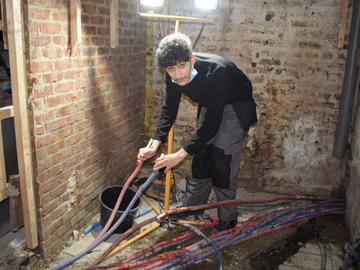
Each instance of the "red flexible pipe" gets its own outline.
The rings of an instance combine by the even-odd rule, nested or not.
[[[140,266],[149,262],[146,260],[130,264],[129,262],[141,256],[146,253],[155,249],[160,246],[164,245],[184,239],[188,238],[195,235],[195,233],[191,232],[189,232],[173,239],[167,240],[159,243],[143,251],[141,251],[127,259],[119,264],[119,262],[111,264],[104,266],[96,266],[90,269],[108,269],[112,267],[116,267],[122,269],[128,269]],[[217,217],[213,219],[214,221],[213,223],[205,225],[200,228],[201,230],[205,230],[211,227],[216,225],[218,221]],[[110,251],[111,252],[112,248]]]
[[[181,241],[196,235],[194,232],[188,232],[172,239],[163,241],[158,243],[157,244],[137,253],[130,257],[122,261],[123,265],[130,262],[141,257],[150,252],[154,252],[157,248],[176,242]],[[203,231],[214,226],[218,223],[218,218],[216,217],[212,217],[214,218],[211,218],[213,222],[209,224],[201,226],[199,230]]]
[[[237,204],[264,204],[284,200],[305,200],[312,201],[319,198],[308,196],[301,196],[288,195],[284,196],[281,196],[274,198],[263,200],[233,200],[223,201],[207,204],[192,206],[176,208],[169,211],[161,214],[157,217],[151,218],[151,221],[146,221],[130,229],[125,233],[118,238],[112,245],[100,258],[96,260],[96,262],[86,269],[90,269],[95,265],[100,263],[118,244],[128,236],[143,226],[152,222],[158,219],[163,219],[168,216],[178,214],[182,212],[195,211],[205,209],[213,208],[224,205]],[[255,220],[259,219],[259,217],[254,217]],[[281,210],[271,211],[274,212]]]
[[[302,219],[284,224],[279,226],[279,227],[270,228],[260,232],[256,232],[253,234],[249,236],[243,238],[233,244],[234,245],[236,245],[245,242],[254,238],[257,238],[266,234],[272,233],[279,230],[298,224],[300,224],[304,223],[314,217],[307,217]],[[195,255],[190,255],[180,262],[178,263],[184,263],[196,257],[201,255],[201,254],[206,252],[211,249],[213,248],[209,247],[208,247],[204,249],[203,248],[202,252]],[[225,239],[219,243],[221,245],[226,243],[229,239]],[[324,213],[319,215],[319,216],[332,215],[331,213]]]
[[[119,236],[106,251],[102,254],[90,265],[85,269],[96,269],[96,265],[100,263],[106,258],[108,254],[110,254],[112,250],[116,248],[120,243],[122,241],[144,226],[156,221],[156,217],[153,217],[138,224],[137,224],[129,229],[124,233]],[[118,265],[118,264],[119,263],[115,264]]]
[[[212,238],[226,234],[233,234],[228,237],[220,242],[218,244],[224,244],[232,238],[234,234],[238,234],[241,231],[247,228],[255,225],[254,222],[246,222],[245,226],[239,226],[226,231],[220,232],[209,236],[209,238]],[[154,261],[155,263],[149,265],[142,270],[153,269],[154,267],[158,267],[169,262],[169,261],[174,259],[172,255],[169,258],[163,259],[157,261],[156,258],[146,261],[146,263],[150,263]],[[267,229],[266,231],[255,233],[252,235],[244,238],[233,244],[234,245],[262,235],[274,231],[278,230],[284,227],[282,224],[280,228],[276,227],[277,228]],[[181,263],[185,262],[206,252],[213,247],[204,248],[200,254],[193,255],[188,258],[187,257],[185,261],[181,261]],[[205,240],[202,240],[196,243],[195,243],[188,247],[187,247],[179,251],[183,254],[195,246],[201,244],[199,243]],[[290,224],[285,224],[285,227],[304,222],[312,218],[313,217],[309,217],[296,221],[295,221]],[[340,206],[344,206],[344,204],[338,203],[333,203],[322,207],[325,208],[331,208]],[[323,213],[318,216],[328,215],[328,213]],[[258,221],[263,218],[260,217],[255,220]],[[271,215],[272,214],[277,211],[272,211]],[[267,214],[264,218],[271,214]],[[130,268],[125,268],[128,269]]]
[[[146,264],[151,264],[141,270],[150,270],[165,264],[174,259],[174,255],[177,257],[187,252],[193,248],[201,242],[206,240],[201,240],[183,249],[175,252],[177,253],[172,252],[158,256],[157,257],[141,261],[134,264],[130,264],[127,268],[117,268],[122,270],[124,269],[128,269],[140,266]],[[238,233],[243,230],[253,226],[258,222],[262,221],[264,219],[274,212],[279,211],[277,210],[270,213],[259,216],[254,217],[239,226],[233,228],[228,230],[219,232],[211,235],[209,238],[212,238],[220,236],[231,233],[234,234]],[[231,234],[229,237],[231,238]]]
[[[296,224],[303,223],[316,216],[315,213],[313,217],[306,217],[299,220],[287,223],[274,228],[270,228],[260,232],[256,232],[253,234],[249,236],[243,238],[233,244],[234,245],[250,240],[250,239],[262,236],[262,235],[270,233]],[[206,252],[213,248],[212,247],[208,247],[201,250],[201,253],[197,253],[196,255],[190,255],[180,262],[178,263],[184,263],[189,260],[196,257],[201,255],[201,254]],[[225,239],[220,242],[218,242],[218,245],[223,245],[233,237],[231,234],[227,239]],[[332,205],[328,205],[330,209],[331,208],[341,205],[341,204],[330,204]],[[320,216],[330,215],[333,213],[322,213],[317,216]],[[323,206],[324,208],[328,208],[327,206]],[[345,205],[343,204],[342,204],[343,207]],[[168,261],[164,262],[167,263]]]
[[[309,200],[309,201],[317,199],[319,198],[308,196],[287,195],[281,196],[269,199],[261,200],[233,200],[223,201],[207,204],[198,205],[194,206],[181,207],[173,209],[167,212],[161,214],[155,219],[163,219],[168,216],[175,215],[184,212],[200,210],[205,209],[213,208],[224,205],[237,204],[264,204],[284,200]],[[100,258],[87,269],[90,269],[104,260],[109,253],[123,240],[125,239],[124,236],[126,234],[128,237],[128,231],[124,234],[122,234],[111,246]],[[135,227],[130,229],[131,234],[136,230],[131,229],[137,228],[138,231],[139,225]]]
[[[231,205],[235,204],[236,205],[240,204],[245,205],[250,204],[248,205],[255,204],[265,204],[277,201],[286,200],[296,200],[313,201],[321,198],[309,196],[286,195],[284,196],[280,196],[275,198],[260,200],[232,200],[220,201],[212,203],[192,206],[181,207],[173,209],[170,210],[159,215],[158,214],[158,219],[163,219],[168,216],[171,215],[175,215],[184,212],[201,210],[219,207],[220,206]],[[323,200],[330,199],[328,198],[322,198],[320,199]]]
[[[139,163],[133,172],[127,180],[122,188],[116,203],[112,211],[111,215],[108,220],[106,224],[100,233],[97,237],[95,241],[96,241],[99,239],[106,233],[110,226],[121,204],[121,203],[126,191],[133,181],[139,172],[142,166],[142,163]]]

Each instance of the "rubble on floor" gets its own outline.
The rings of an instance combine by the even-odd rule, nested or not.
[[[342,262],[343,253],[341,249],[335,245],[330,243],[326,243],[322,241],[311,241],[303,245],[297,253],[292,256],[281,265],[279,266],[279,270],[316,270],[323,269],[334,270],[338,270]]]

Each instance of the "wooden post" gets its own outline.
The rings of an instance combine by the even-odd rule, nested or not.
[[[118,26],[118,0],[111,0],[110,9],[110,44],[111,48],[115,48],[119,46]]]
[[[32,249],[38,246],[38,238],[36,212],[33,184],[33,172],[29,122],[27,110],[27,86],[24,53],[25,49],[23,39],[23,24],[21,8],[22,0],[6,0],[7,8],[7,22],[8,30],[9,52],[14,110],[14,114],[17,152],[20,181],[22,204],[24,212],[25,233],[26,243],[27,247]]]
[[[70,4],[71,22],[71,51],[72,55],[76,54],[77,50],[77,45],[81,44],[81,34],[82,36],[81,27],[81,7],[80,0],[70,0]]]
[[[349,9],[349,0],[342,0],[342,10],[341,14],[339,31],[338,36],[338,42],[337,47],[340,49],[342,49],[344,45],[345,35],[347,26]]]

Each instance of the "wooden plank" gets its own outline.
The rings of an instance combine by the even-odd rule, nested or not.
[[[118,13],[119,15],[118,8],[118,0],[111,0],[110,9],[110,44],[111,48],[115,48],[119,46],[118,24]]]
[[[8,193],[10,200],[10,227],[13,232],[17,231],[24,225],[24,221],[22,207],[20,192],[20,176],[18,175],[13,175],[9,177],[9,182]]]
[[[4,49],[8,50],[8,42],[7,31],[6,14],[6,4],[5,0],[0,0],[1,10],[1,16],[2,22],[1,27],[2,25],[2,31],[3,39]]]
[[[214,19],[200,18],[184,16],[170,15],[159,14],[145,13],[139,13],[140,16],[151,19],[155,19],[172,20],[179,20],[186,21],[199,22],[208,23],[212,24],[215,23]]]
[[[81,5],[80,0],[70,0],[70,4],[71,22],[71,46],[72,44],[71,50],[71,54],[76,56],[77,52],[77,45],[81,44],[81,37],[82,33],[81,28]]]
[[[13,106],[11,105],[12,106],[8,106],[0,108],[0,121],[11,117],[15,117],[14,116]]]
[[[18,163],[20,178],[21,196],[24,216],[25,230],[26,246],[32,249],[38,246],[38,238],[35,200],[34,196],[33,177],[32,156],[30,135],[29,118],[27,110],[27,86],[24,53],[25,50],[23,38],[24,33],[21,6],[22,0],[6,0],[9,49],[10,66],[11,70],[11,76],[13,99],[16,140]]]
[[[5,161],[3,143],[3,137],[2,126],[0,123],[0,202],[2,201],[8,197],[7,188],[7,178],[6,174]]]
[[[349,7],[349,0],[342,0],[342,10],[341,14],[339,31],[338,36],[338,42],[337,47],[340,49],[342,49],[344,45],[344,43],[346,31],[348,21]]]

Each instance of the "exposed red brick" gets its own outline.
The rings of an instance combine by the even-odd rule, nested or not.
[[[66,79],[70,79],[79,78],[81,73],[80,70],[69,70],[71,71],[66,71],[64,74],[64,78]]]
[[[32,120],[34,140],[34,173],[38,191],[36,195],[41,206],[39,220],[40,227],[39,234],[41,249],[46,255],[53,250],[62,246],[69,238],[73,229],[79,229],[87,223],[97,211],[94,199],[100,191],[102,187],[118,176],[128,174],[127,166],[135,161],[123,155],[133,154],[130,149],[138,149],[142,143],[141,137],[143,122],[140,111],[141,105],[133,101],[136,97],[139,103],[143,102],[144,69],[145,23],[136,23],[141,19],[136,13],[135,6],[124,1],[121,8],[126,8],[128,19],[121,17],[121,26],[127,29],[131,37],[121,36],[123,41],[118,49],[111,49],[109,37],[110,14],[109,1],[99,0],[81,0],[82,14],[82,39],[76,53],[71,54],[70,17],[69,2],[64,0],[31,0],[30,7],[29,40],[30,60],[27,64],[33,76],[38,81],[31,83],[33,115]],[[123,98],[135,94],[131,100]],[[116,147],[119,155],[112,154]],[[108,165],[110,158],[112,166]]]
[[[40,26],[40,31],[47,34],[56,34],[60,33],[61,29],[61,24],[57,23],[41,23]]]
[[[55,21],[67,21],[69,20],[68,13],[66,12],[54,12],[53,16]]]
[[[48,71],[52,69],[52,65],[51,62],[33,62],[31,63],[30,64],[30,71],[33,73],[38,73]]]
[[[52,154],[56,153],[64,148],[65,144],[66,143],[62,140],[60,141],[59,141],[55,143],[48,146],[47,149],[48,154]]]
[[[68,92],[72,90],[73,90],[73,82],[71,81],[67,81],[69,82],[62,82],[58,83],[54,86],[55,90],[55,92],[60,93],[64,92]]]
[[[63,78],[63,74],[59,72],[55,72],[51,73],[43,75],[44,80],[46,83],[55,82],[61,80]]]
[[[60,96],[48,97],[46,100],[48,106],[50,107],[54,107],[60,105],[64,103],[64,96],[62,95]]]
[[[62,117],[63,116],[69,115],[73,113],[74,111],[74,105],[72,104],[68,105],[67,105],[59,108],[58,111],[57,115]]]
[[[59,48],[53,47],[47,47],[42,50],[43,54],[44,57],[51,58],[57,58],[63,56],[64,56],[63,51],[65,51]]]
[[[31,18],[40,20],[44,20],[48,19],[50,14],[50,10],[46,9],[42,9],[38,8],[36,9],[31,9],[30,14]]]
[[[38,137],[37,137],[35,141],[36,141],[36,147],[40,149],[41,148],[44,146],[48,145],[53,142],[54,142],[55,138],[56,137],[52,134],[49,134],[44,136]]]

